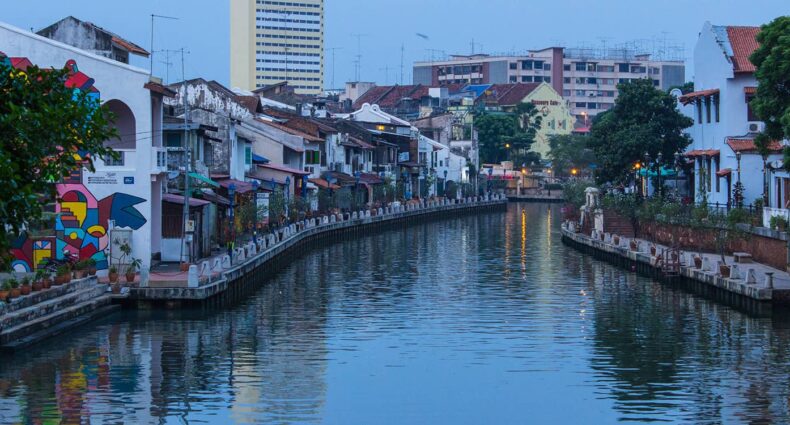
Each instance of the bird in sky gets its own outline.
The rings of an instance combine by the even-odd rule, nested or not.
[[[429,36],[421,33],[416,33],[417,36],[425,40],[429,40]]]

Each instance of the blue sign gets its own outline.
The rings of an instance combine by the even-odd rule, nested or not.
[[[134,183],[134,177],[132,176],[128,177],[124,177],[124,184],[129,185],[133,185]]]

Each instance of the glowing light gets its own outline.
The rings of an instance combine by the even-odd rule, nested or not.
[[[576,176],[578,173],[578,169],[574,168],[571,170],[571,174],[574,176]]]

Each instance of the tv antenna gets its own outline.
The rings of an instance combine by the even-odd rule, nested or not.
[[[358,83],[361,79],[362,57],[361,41],[363,37],[367,37],[370,35],[359,33],[355,33],[351,36],[357,38],[357,57],[355,73],[355,78]]]
[[[176,17],[165,16],[163,15],[151,14],[151,35],[150,60],[150,72],[153,76],[154,56],[154,33],[155,19],[180,20]]]

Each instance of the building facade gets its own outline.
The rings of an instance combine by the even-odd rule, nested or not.
[[[299,94],[320,95],[324,86],[324,0],[299,0],[292,2],[269,0],[230,0],[231,54],[231,86],[251,90],[285,81]]]
[[[599,52],[592,50],[552,47],[547,49],[532,51],[522,56],[491,56],[487,55],[453,56],[448,61],[418,62],[413,65],[414,84],[432,85],[473,84],[548,83],[568,101],[572,114],[585,125],[589,125],[591,117],[612,107],[618,94],[617,84],[640,78],[650,78],[656,87],[666,90],[685,83],[685,66],[682,60],[654,60],[647,54],[641,55],[629,50],[616,49]]]

